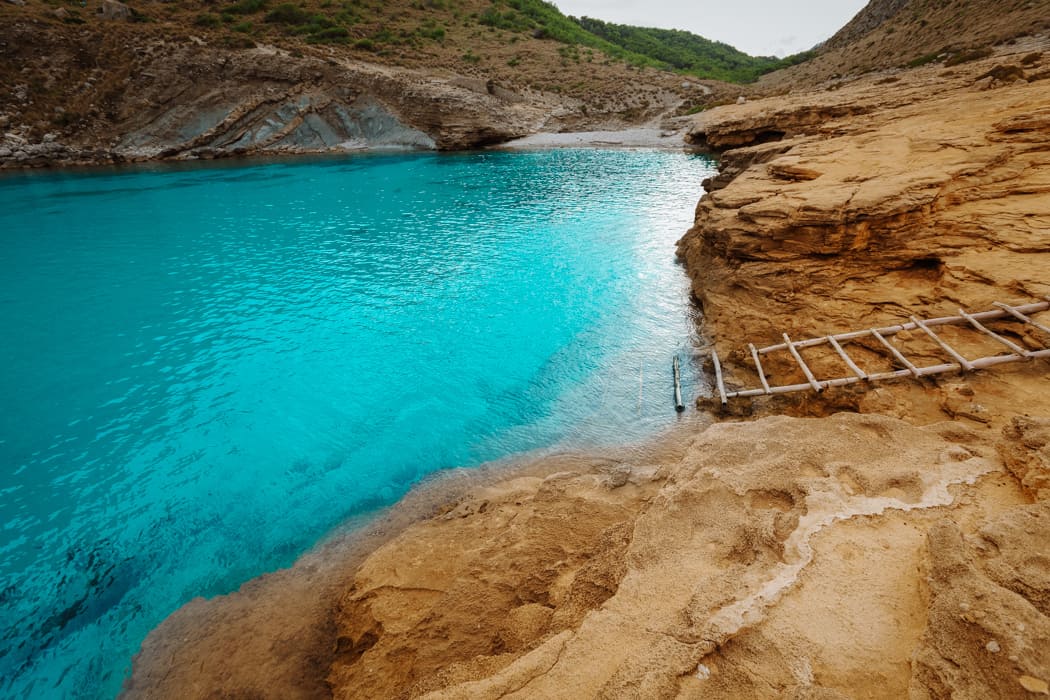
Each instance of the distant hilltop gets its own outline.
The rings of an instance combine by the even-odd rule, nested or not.
[[[1024,35],[1037,34],[1050,28],[1050,0],[1019,0],[1015,2],[990,3],[977,0],[872,0],[836,34],[820,45],[805,64],[768,74],[760,80],[760,87],[807,87],[823,81],[865,74],[877,70],[916,66],[937,61],[959,62],[990,54],[993,45]]]

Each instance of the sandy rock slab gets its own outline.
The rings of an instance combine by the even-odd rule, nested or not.
[[[975,542],[969,546],[956,526],[946,519],[928,531],[929,585],[931,601],[927,627],[913,660],[914,673],[910,687],[911,698],[1029,698],[1045,690],[1050,674],[1050,620],[1047,616],[1047,596],[1050,591],[1050,560],[1044,547],[1050,536],[1050,503],[1012,510],[983,528]],[[1043,543],[1042,553],[1031,552],[1030,547]],[[1036,595],[1026,599],[1022,592],[1031,594],[1034,583]]]
[[[648,697],[901,697],[922,691],[935,676],[912,674],[912,655],[929,633],[925,577],[927,529],[956,511],[958,494],[986,487],[1003,510],[1024,500],[1019,488],[998,471],[993,455],[889,418],[843,414],[824,420],[777,418],[713,426],[693,440],[684,459],[616,489],[600,476],[565,473],[475,497],[438,520],[422,523],[377,552],[360,569],[336,610],[339,650],[329,677],[334,697],[523,698]],[[1038,623],[1022,671],[1041,672]],[[1005,579],[1022,564],[1000,553]],[[1037,576],[1025,574],[1032,588],[1045,585]],[[946,433],[973,439],[963,427]],[[1026,531],[1019,544],[1041,533]],[[957,635],[943,642],[953,651]],[[1002,613],[1012,621],[1017,609]]]

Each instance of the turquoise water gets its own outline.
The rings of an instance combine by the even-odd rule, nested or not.
[[[0,398],[0,697],[113,697],[146,633],[186,600],[232,591],[252,576],[284,566],[349,517],[389,504],[430,472],[551,446],[588,447],[644,438],[674,422],[670,364],[674,352],[690,353],[694,339],[686,276],[673,260],[673,243],[688,227],[710,162],[698,156],[648,151],[559,151],[551,152],[391,156],[11,176],[0,178]],[[693,367],[686,361],[686,397],[698,392]]]

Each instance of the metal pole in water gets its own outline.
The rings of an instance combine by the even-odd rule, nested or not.
[[[674,392],[675,408],[678,413],[684,411],[685,407],[682,401],[680,382],[680,370],[679,359],[676,354],[673,358],[673,370]]]

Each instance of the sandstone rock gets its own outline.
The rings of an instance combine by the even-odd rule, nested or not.
[[[805,167],[796,163],[789,162],[783,159],[779,159],[767,166],[768,171],[771,176],[778,179],[793,181],[804,181],[813,180],[823,175],[820,171]]]
[[[806,129],[835,120],[864,114],[874,110],[877,104],[870,100],[852,100],[839,94],[833,99],[810,94],[809,98],[782,105],[773,113],[764,109],[761,101],[746,102],[732,106],[713,109],[702,113],[685,137],[686,142],[695,146],[719,150],[764,143],[804,133]]]
[[[974,81],[979,81],[987,78],[992,86],[997,83],[1008,84],[1025,80],[1025,74],[1023,69],[1016,65],[999,65],[978,76]]]
[[[999,452],[1008,470],[1022,483],[1023,487],[1040,500],[1050,500],[1050,419],[1043,418],[1015,417],[1010,424],[1003,429],[1003,439],[998,445]]]
[[[1011,509],[979,529],[974,545],[981,558],[981,565],[986,575],[997,584],[1022,596],[1045,616],[1050,616],[1050,557],[1039,544],[1050,541],[1050,501],[1042,501],[1036,504]]]
[[[1022,675],[1017,678],[1019,683],[1027,692],[1045,695],[1050,695],[1050,684],[1045,680],[1026,675]]]
[[[811,541],[835,541],[843,549],[879,550],[881,545],[862,539],[839,540],[822,525],[889,508],[925,508],[944,501],[938,486],[990,468],[980,458],[930,459],[946,447],[939,439],[885,418],[842,415],[829,420],[826,433],[813,422],[776,418],[754,423],[717,425],[697,438],[669,481],[609,501],[601,481],[579,472],[564,472],[483,497],[488,508],[418,529],[371,557],[343,598],[338,615],[342,647],[356,652],[336,661],[329,679],[335,698],[414,696],[433,698],[495,698],[526,681],[531,697],[766,697],[770,686],[794,689],[787,698],[855,697],[859,682],[905,692],[908,680],[898,672],[908,662],[913,611],[897,608],[901,572],[915,576],[915,562],[909,559],[874,566],[859,556],[856,566],[831,553],[827,562],[864,616],[854,621],[848,605],[829,611],[825,592],[802,582],[830,571],[814,563]],[[425,554],[454,536],[476,543],[467,549],[452,547],[440,563]],[[766,621],[782,597],[791,599],[793,627]],[[858,656],[840,654],[845,638],[860,635],[874,654]],[[887,439],[911,455],[900,462],[884,459],[880,446]],[[891,623],[871,625],[870,600],[882,600]],[[821,683],[790,659],[801,656],[821,665]],[[432,561],[426,568],[406,569],[398,561]],[[637,515],[622,521],[627,503],[642,505]],[[762,647],[734,652],[737,638]],[[811,430],[820,430],[825,440],[799,440]],[[756,628],[766,635],[759,644],[747,631]],[[872,568],[886,571],[884,579],[872,575]],[[478,620],[501,620],[493,628]],[[903,465],[923,463],[921,472]],[[568,516],[573,526],[560,529]]]
[[[966,546],[956,525],[945,519],[928,532],[929,582],[931,601],[925,633],[912,662],[913,673],[909,696],[915,699],[950,697],[964,699],[1025,697],[1024,689],[1018,682],[1018,675],[1038,677],[1050,671],[1050,619],[1022,596],[998,585],[983,574],[979,566],[983,556],[975,554]],[[985,647],[988,638],[995,638],[1007,654],[990,654]],[[1035,539],[1014,543],[1021,548],[1033,546]],[[1050,508],[1041,505],[1043,519],[1050,517]],[[969,607],[960,615],[961,603]]]
[[[1033,301],[1050,292],[1044,271],[1050,268],[1050,239],[1036,232],[1050,230],[1050,153],[1045,146],[1050,129],[1050,94],[1035,85],[990,93],[973,91],[972,79],[988,67],[963,65],[950,85],[931,73],[901,72],[899,82],[881,86],[873,79],[829,93],[806,93],[715,108],[698,116],[688,137],[694,144],[724,148],[719,175],[704,184],[710,193],[697,205],[695,227],[680,240],[677,252],[689,271],[707,323],[718,330],[714,339],[729,376],[748,388],[758,385],[748,356],[736,354],[749,343],[770,344],[786,329],[792,337],[818,336],[875,324],[891,325],[912,315],[949,315],[961,306],[982,310],[1003,299]],[[979,421],[1001,420],[1009,399],[997,391],[994,405],[982,397],[945,396],[938,411]],[[762,358],[775,383],[803,381],[792,358],[786,354]],[[835,355],[815,351],[806,357],[820,377],[849,374]],[[895,369],[877,349],[857,343],[862,365]],[[905,353],[928,364],[944,362],[943,356],[911,339]],[[962,349],[978,356],[997,351],[976,344]],[[1046,347],[1047,338],[1024,335],[1026,345]],[[1032,382],[1017,384],[1025,392]]]

